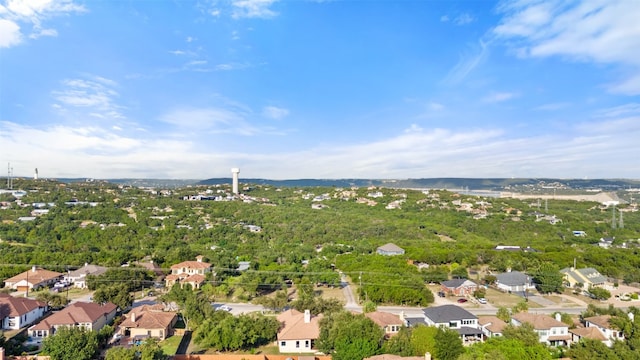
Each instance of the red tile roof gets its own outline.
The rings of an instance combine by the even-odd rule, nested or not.
[[[277,316],[278,321],[282,323],[282,326],[278,332],[277,337],[278,340],[314,339],[318,339],[320,330],[319,322],[323,315],[313,316],[312,315],[309,323],[304,323],[304,314],[294,309],[290,309]]]
[[[185,261],[180,263],[172,265],[170,269],[180,269],[184,268],[197,269],[207,269],[211,267],[210,263],[195,261]]]
[[[102,317],[117,311],[117,306],[111,303],[106,303],[102,305],[95,303],[75,302],[64,309],[46,318],[32,328],[34,330],[48,330],[57,325],[75,325],[81,323],[94,323]]]
[[[121,323],[120,327],[125,328],[157,329],[164,329],[170,327],[177,316],[175,312],[166,312],[158,310],[158,307],[153,307],[144,305],[132,309],[126,316],[125,320]]]
[[[28,313],[38,308],[42,307],[46,307],[46,303],[39,301],[27,298],[18,297],[14,297],[4,293],[0,293],[0,317],[6,317],[4,316],[15,317],[20,316]]]

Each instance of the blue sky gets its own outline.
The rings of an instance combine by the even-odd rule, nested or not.
[[[118,177],[193,178],[230,177],[230,167],[241,167],[241,177],[281,179],[313,178],[529,177],[596,178],[640,178],[640,2],[629,0],[549,1],[540,0],[492,1],[306,1],[300,0],[152,1],[0,0],[0,163],[11,163],[15,175],[30,176],[37,167],[41,177]]]

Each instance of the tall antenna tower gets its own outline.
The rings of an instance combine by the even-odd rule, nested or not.
[[[612,229],[615,229],[616,227],[616,219],[615,212],[616,208],[615,207],[615,203],[612,207]]]
[[[10,163],[9,161],[7,168],[7,189],[10,189],[10,184],[11,168]]]
[[[549,212],[548,211],[548,199],[545,198],[545,213]]]
[[[619,222],[618,226],[621,230],[622,229],[624,228],[623,215],[623,214],[620,210],[619,213]]]

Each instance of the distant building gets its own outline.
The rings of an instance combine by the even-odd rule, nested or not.
[[[165,285],[169,288],[178,282],[182,285],[186,284],[190,284],[193,289],[198,289],[205,281],[207,273],[211,272],[211,264],[201,261],[203,260],[203,256],[198,256],[196,261],[186,261],[171,266],[171,273],[165,277]]]
[[[441,282],[441,291],[451,295],[458,296],[472,296],[474,292],[478,289],[478,284],[474,283],[474,282],[467,279],[453,279]]]
[[[56,283],[60,278],[61,280],[63,274],[56,272],[38,268],[34,265],[32,269],[5,280],[5,287],[20,291],[24,291],[47,287]]]
[[[315,341],[319,338],[320,332],[319,322],[323,315],[312,316],[309,309],[302,313],[294,309],[290,309],[278,315],[277,319],[282,325],[277,334],[278,349],[282,353],[316,353]]]
[[[40,319],[48,310],[47,304],[43,302],[27,298],[15,297],[0,292],[0,329],[9,330],[18,330]]]
[[[89,275],[98,276],[103,274],[107,271],[106,267],[84,263],[86,264],[84,266],[76,270],[70,272],[64,276],[64,280],[71,284],[72,282],[74,285],[74,287],[81,288],[87,288],[86,277]]]
[[[507,271],[507,272],[495,275],[496,277],[496,286],[501,290],[507,292],[518,293],[522,293],[528,290],[536,289],[530,276],[524,273],[517,271]]]
[[[41,339],[52,335],[61,327],[75,327],[91,331],[98,331],[111,322],[116,317],[117,306],[111,303],[102,304],[81,302],[77,302],[68,306],[64,309],[49,316],[41,321],[37,324],[29,328],[29,335],[34,338]]]
[[[387,337],[395,336],[403,325],[403,321],[401,320],[400,316],[393,314],[385,312],[376,311],[363,314],[370,319],[384,330],[386,338]]]
[[[377,254],[388,256],[401,255],[405,254],[405,250],[396,245],[392,243],[389,243],[379,247],[376,249]]]
[[[533,314],[524,312],[513,314],[511,322],[514,326],[520,326],[525,323],[531,324],[539,337],[539,341],[548,345],[555,346],[568,346],[571,341],[571,335],[569,334],[568,325],[560,321],[560,316],[558,313],[555,319],[547,315],[539,314]]]
[[[596,287],[605,285],[608,279],[601,274],[594,268],[588,268],[576,269],[572,267],[570,268],[565,268],[560,270],[560,273],[563,275],[565,284],[569,287],[573,287],[577,284],[582,284],[583,288],[587,290],[592,287]]]

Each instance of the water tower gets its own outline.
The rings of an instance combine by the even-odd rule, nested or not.
[[[238,181],[240,169],[238,168],[233,168],[231,169],[232,175],[232,191],[234,194],[238,194]]]

